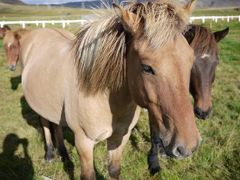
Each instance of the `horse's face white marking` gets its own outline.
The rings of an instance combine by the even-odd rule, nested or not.
[[[210,56],[209,54],[204,53],[201,57],[202,59],[207,58],[211,57]]]

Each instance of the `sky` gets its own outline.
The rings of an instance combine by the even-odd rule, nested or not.
[[[91,0],[20,0],[24,2],[24,3],[33,4],[60,4],[70,2],[74,2],[89,1],[93,1]]]

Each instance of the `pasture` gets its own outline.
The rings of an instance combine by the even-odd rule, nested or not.
[[[160,157],[160,162],[162,169],[160,173],[154,176],[150,176],[147,165],[147,154],[150,147],[150,139],[147,113],[143,111],[141,117],[131,136],[123,155],[121,177],[128,180],[135,179],[223,179],[240,179],[240,72],[240,22],[234,21],[229,23],[220,21],[217,23],[211,22],[206,22],[205,26],[211,27],[213,31],[223,29],[229,25],[230,29],[229,35],[220,43],[220,62],[217,68],[217,72],[213,90],[213,112],[209,120],[197,120],[197,124],[202,136],[203,141],[199,149],[192,157],[183,160],[165,159]],[[0,41],[0,146],[0,179],[42,179],[45,177],[58,180],[63,179],[68,179],[74,175],[75,179],[79,179],[80,175],[80,167],[78,155],[74,145],[73,134],[66,128],[64,132],[65,140],[72,164],[63,164],[58,155],[53,162],[49,163],[44,161],[44,145],[38,115],[31,110],[24,99],[20,79],[20,69],[19,65],[16,72],[10,72],[6,67],[6,57],[2,45],[2,41]],[[95,163],[98,179],[108,179],[107,166],[107,155],[105,141],[97,145],[94,152]],[[213,11],[196,11],[196,15],[226,15],[223,10],[215,10]],[[10,13],[21,16],[23,11],[6,11],[6,18]],[[235,15],[237,11],[227,10],[227,15]],[[76,32],[77,28],[70,28],[71,31]],[[69,8],[67,11],[72,12]]]

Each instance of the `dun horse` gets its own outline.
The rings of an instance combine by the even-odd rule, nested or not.
[[[112,179],[118,179],[120,174],[120,162],[123,149],[129,138],[132,129],[137,122],[140,111],[138,105],[148,109],[151,124],[155,133],[161,138],[167,155],[179,157],[186,157],[192,154],[197,148],[201,139],[195,122],[193,109],[188,94],[191,69],[194,61],[194,55],[192,50],[182,34],[192,9],[192,1],[183,7],[169,2],[154,1],[147,3],[134,3],[124,8],[114,4],[115,13],[111,11],[107,16],[102,16],[97,20],[86,25],[81,29],[74,41],[56,36],[51,33],[47,34],[37,30],[31,32],[32,37],[24,41],[31,41],[30,45],[26,45],[21,57],[27,63],[22,74],[22,82],[25,96],[28,103],[36,112],[46,119],[56,124],[61,124],[64,120],[75,134],[75,144],[79,154],[81,163],[81,178],[86,179],[95,179],[95,174],[93,160],[93,150],[96,143],[106,139],[109,156],[109,174]]]
[[[3,45],[6,52],[8,64],[8,68],[13,71],[16,69],[16,66],[19,60],[22,67],[22,71],[23,71],[28,62],[24,60],[26,60],[25,56],[27,56],[31,48],[31,46],[35,46],[40,42],[34,41],[32,41],[33,36],[32,35],[32,30],[22,29],[18,29],[20,30],[13,31],[9,30],[5,32],[3,40]],[[42,117],[40,117],[43,128],[45,139],[45,146],[46,152],[45,156],[44,156],[47,161],[51,161],[53,159],[54,155],[54,148],[52,140],[52,135],[50,130],[50,126],[52,126],[55,134],[54,136],[56,139],[57,146],[60,154],[62,156],[63,160],[68,160],[68,155],[66,151],[66,149],[63,142],[63,138],[61,126],[59,126],[46,120]],[[75,38],[73,34],[69,32],[63,30],[57,29],[44,29],[40,30],[41,33],[45,33],[49,35],[55,36],[61,39],[62,38],[74,39]]]
[[[212,87],[213,81],[214,83],[216,67],[219,61],[218,50],[217,43],[221,40],[228,34],[229,28],[213,33],[208,29],[202,26],[196,25],[189,25],[188,29],[184,35],[191,47],[193,48],[196,60],[193,65],[191,72],[190,91],[194,99],[194,111],[196,116],[201,119],[205,119],[208,118],[212,108],[211,95]],[[152,134],[151,135],[151,141],[152,145],[148,157],[149,171],[150,169],[151,174],[154,174],[160,170],[159,162],[158,157],[158,152],[163,155],[164,151],[162,145],[161,139],[158,138],[157,134],[155,135],[151,129]]]

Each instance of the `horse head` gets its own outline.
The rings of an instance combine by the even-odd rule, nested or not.
[[[190,91],[194,99],[194,111],[196,116],[201,119],[205,119],[209,117],[212,109],[212,105],[211,96],[212,88],[215,77],[215,73],[217,65],[219,61],[219,53],[217,43],[225,37],[229,33],[229,28],[224,29],[224,30],[213,33],[205,27],[195,25],[191,25],[189,31],[184,35],[193,49],[195,54],[196,60],[194,64],[191,72]]]
[[[20,46],[19,42],[20,36],[16,33],[12,31],[7,31],[4,37],[3,41],[3,45],[6,52],[7,57],[8,67],[11,71],[14,71],[16,68],[17,63],[19,59],[19,52]]]
[[[146,5],[138,4],[126,10],[121,7],[114,5],[115,10],[120,18],[123,28],[127,35],[126,59],[127,75],[127,85],[131,95],[136,103],[142,107],[148,109],[150,121],[153,130],[161,139],[165,151],[167,155],[178,158],[189,156],[196,150],[201,140],[201,138],[195,122],[193,110],[189,96],[189,85],[191,69],[194,61],[194,55],[193,51],[184,37],[181,32],[185,27],[185,22],[187,22],[187,13],[189,16],[193,4],[191,0],[179,13],[176,7],[172,4],[158,3],[149,3]],[[165,10],[159,12],[161,8]]]

